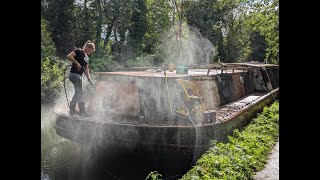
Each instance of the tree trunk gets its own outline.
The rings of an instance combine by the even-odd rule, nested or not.
[[[96,3],[97,3],[97,7],[99,14],[97,26],[96,37],[95,44],[96,42],[96,51],[98,52],[99,50],[101,37],[102,29],[102,15],[101,0],[97,0]]]
[[[111,22],[109,26],[108,24],[107,31],[107,33],[104,40],[103,47],[105,49],[108,43],[109,39],[111,35],[115,20],[115,17],[114,17]]]
[[[85,41],[89,40],[90,35],[89,34],[89,17],[87,5],[87,0],[84,0],[84,24],[85,22],[84,27],[84,35]]]

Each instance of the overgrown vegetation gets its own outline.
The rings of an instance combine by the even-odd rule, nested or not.
[[[52,101],[62,87],[61,81],[63,72],[63,63],[70,63],[66,59],[66,55],[76,47],[81,48],[88,39],[95,42],[97,51],[90,56],[90,67],[92,71],[110,71],[123,70],[131,66],[158,66],[169,61],[187,61],[186,57],[190,56],[190,52],[182,47],[189,38],[192,29],[198,32],[211,43],[215,53],[207,61],[197,57],[193,62],[218,62],[236,62],[257,61],[271,63],[279,63],[279,0],[260,0],[256,1],[238,0],[117,0],[86,0],[82,1],[68,0],[41,0],[41,83],[42,87],[41,94],[42,101]],[[201,42],[197,44],[186,44],[190,46],[203,48],[204,53],[208,53]],[[164,48],[170,48],[169,52],[165,52]]]
[[[66,66],[65,65],[55,54],[56,49],[55,48],[54,44],[51,39],[51,36],[47,29],[47,25],[46,21],[42,18],[41,19],[41,102],[45,102],[52,101],[57,95],[61,89],[62,87],[63,73],[62,69]]]
[[[157,171],[151,171],[146,178],[146,180],[161,180],[162,175]]]
[[[240,132],[238,129],[234,130],[233,136],[228,136],[229,141],[226,143],[221,143],[213,142],[211,148],[198,159],[195,166],[184,175],[181,179],[184,180],[199,180],[208,179],[212,180],[227,179],[241,180],[252,179],[254,172],[262,170],[267,162],[267,157],[269,153],[278,139],[279,135],[279,101],[275,101],[271,106],[264,108],[262,112],[258,114],[244,130]],[[148,175],[147,179],[158,180],[162,177],[155,170]]]
[[[234,130],[233,136],[229,136],[229,143],[213,143],[212,147],[204,154],[201,157],[193,168],[180,179],[186,180],[193,179],[238,179],[240,180],[251,179],[255,171],[262,170],[267,162],[267,155],[273,147],[279,136],[279,102],[275,101],[270,107],[265,107],[261,113],[241,132],[238,130]]]

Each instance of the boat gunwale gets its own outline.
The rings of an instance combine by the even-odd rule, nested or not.
[[[248,109],[270,96],[279,91],[279,87],[275,89],[270,91],[264,95],[263,95],[257,100],[242,109],[231,116],[222,121],[220,120],[219,120],[214,123],[201,124],[191,125],[159,125],[149,124],[151,125],[145,124],[133,124],[127,123],[109,122],[105,122],[94,120],[92,120],[92,118],[83,117],[77,116],[79,117],[74,117],[64,114],[66,113],[61,113],[55,110],[54,111],[57,115],[61,116],[66,119],[76,121],[82,121],[102,124],[106,125],[125,126],[135,127],[146,128],[175,128],[188,129],[198,127],[208,127],[216,125],[214,124],[222,123],[230,121],[243,113]],[[215,111],[217,111],[235,102],[235,101],[232,102],[224,105],[216,109]]]

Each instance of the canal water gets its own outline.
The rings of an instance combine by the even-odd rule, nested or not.
[[[156,171],[162,175],[162,179],[178,179],[189,170],[193,162],[193,155],[179,153],[171,154],[165,153],[161,154],[149,153],[114,153],[99,149],[94,149],[85,145],[81,145],[64,138],[57,135],[54,128],[55,118],[52,107],[43,105],[41,109],[41,179],[44,180],[111,180],[120,180],[144,180],[151,171]]]

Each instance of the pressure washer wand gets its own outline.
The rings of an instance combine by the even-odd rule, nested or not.
[[[88,79],[89,79],[88,75],[83,66],[81,66],[81,68],[84,72],[87,78]],[[91,80],[89,81],[92,86],[93,86],[93,82]]]
[[[94,87],[94,85],[92,81],[90,81],[88,77],[89,77],[83,66],[81,66],[81,68],[84,72],[92,87]],[[94,92],[90,93],[89,94],[89,102],[90,100],[89,104],[91,105],[92,101],[92,99]]]

